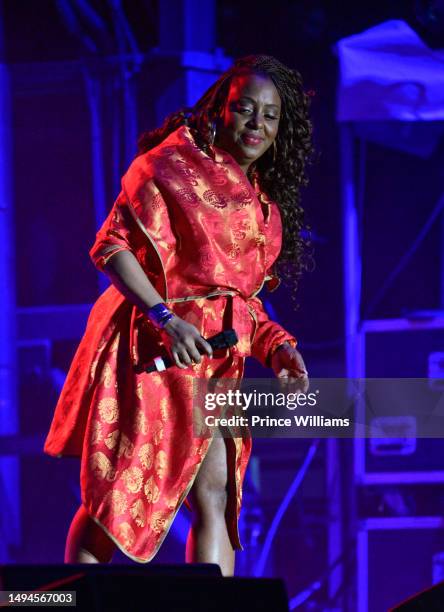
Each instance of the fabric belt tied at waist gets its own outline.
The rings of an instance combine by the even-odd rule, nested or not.
[[[233,303],[236,296],[246,302],[250,299],[243,297],[238,291],[232,290],[216,290],[204,295],[194,295],[167,299],[166,303],[179,303],[191,301],[195,301],[201,299],[208,299],[214,297],[224,296],[231,297],[232,299],[228,300],[227,307],[224,313],[223,320],[223,329],[232,329],[234,325],[233,317],[234,311]],[[130,353],[134,365],[139,364],[139,357],[137,347],[137,339],[138,327],[136,321],[142,315],[137,307],[133,306],[131,315],[130,328]],[[253,319],[256,330],[257,325],[256,312],[246,304],[248,309]]]

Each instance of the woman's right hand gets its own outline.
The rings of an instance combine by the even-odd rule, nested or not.
[[[176,315],[162,328],[166,332],[167,338],[170,344],[169,349],[176,364],[179,368],[186,369],[194,363],[200,363],[202,358],[200,351],[210,357],[214,356],[211,346],[201,335],[195,326],[187,322]]]

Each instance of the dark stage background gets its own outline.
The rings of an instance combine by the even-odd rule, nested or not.
[[[78,463],[75,459],[55,460],[42,455],[41,447],[63,379],[82,332],[88,308],[106,285],[87,256],[98,226],[119,192],[119,180],[134,154],[137,134],[158,124],[168,112],[196,98],[216,78],[218,61],[203,69],[205,54],[222,62],[251,53],[269,53],[302,73],[307,91],[311,89],[316,158],[309,169],[310,182],[302,197],[312,234],[316,267],[300,281],[297,311],[293,310],[286,286],[263,298],[273,317],[295,334],[312,377],[346,377],[343,284],[343,243],[339,128],[335,118],[338,71],[335,43],[341,39],[391,19],[404,19],[433,47],[443,47],[438,21],[444,14],[439,2],[398,1],[343,3],[324,0],[257,2],[106,1],[4,0],[0,4],[0,61],[7,67],[11,126],[6,128],[7,114],[0,121],[10,155],[2,157],[1,182],[8,183],[13,212],[8,241],[8,287],[18,310],[19,422],[3,429],[3,470],[14,451],[21,460],[10,468],[20,478],[18,489],[6,481],[2,521],[2,562],[62,562],[65,532],[79,502]],[[442,309],[441,280],[442,227],[435,223],[410,259],[384,293],[374,301],[388,274],[410,247],[443,191],[443,141],[426,158],[369,140],[365,146],[365,176],[361,173],[363,273],[361,312],[362,319],[400,319],[414,311]],[[308,589],[297,610],[357,610],[356,577],[359,570],[358,530],[351,534],[348,523],[356,514],[356,493],[350,473],[353,449],[350,440],[332,447],[323,440],[280,525],[265,564],[264,575],[284,577],[290,598]],[[307,454],[310,440],[256,440],[248,477],[241,530],[246,550],[238,556],[237,574],[253,576],[273,517]],[[404,562],[406,554],[425,558],[420,570],[410,564],[402,572],[425,576],[420,584],[409,581],[369,606],[370,611],[382,609],[432,582],[432,557],[440,551],[439,520],[422,540],[415,530],[379,531],[369,545],[368,574],[375,585]],[[155,562],[181,562],[189,512],[182,509]],[[380,502],[367,501],[376,517],[386,516],[384,490],[372,491]],[[411,536],[412,544],[384,565],[385,555]],[[389,337],[369,355],[368,362],[377,363],[391,341]],[[331,486],[343,478],[339,505],[332,505]],[[194,69],[189,55],[186,70],[179,59],[182,52],[201,54]],[[428,513],[440,518],[444,504],[441,492]],[[267,371],[249,362],[247,374],[266,377]],[[404,376],[400,357],[400,366],[377,376]],[[402,485],[390,483],[397,495],[404,496]],[[426,338],[417,350],[428,352]],[[432,4],[438,18],[429,19]],[[430,495],[421,489],[408,495]],[[120,553],[115,560],[130,563]]]

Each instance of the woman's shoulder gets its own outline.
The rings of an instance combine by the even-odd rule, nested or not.
[[[181,166],[186,165],[198,166],[198,160],[194,159],[196,145],[190,129],[184,124],[171,133],[159,144],[145,152],[140,154],[133,160],[122,179],[123,190],[130,199],[138,198],[141,193],[158,191],[182,170]]]
[[[196,155],[202,153],[196,142],[191,130],[188,126],[182,125],[167,136],[164,140],[154,147],[136,157],[129,168],[138,171],[142,171],[153,176],[158,168],[166,165],[179,159],[190,159]]]

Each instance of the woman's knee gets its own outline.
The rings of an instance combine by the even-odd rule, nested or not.
[[[200,514],[224,514],[227,502],[227,465],[226,452],[224,440],[216,437],[213,441],[203,461],[189,495],[190,503],[194,510]]]
[[[207,516],[224,515],[227,503],[227,489],[225,481],[215,479],[213,480],[204,478],[194,484],[190,494],[190,501],[192,509],[200,516],[209,515]]]

